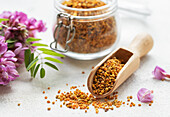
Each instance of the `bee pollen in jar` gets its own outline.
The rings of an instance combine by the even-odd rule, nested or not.
[[[93,19],[74,19],[72,22],[74,28],[75,26],[75,35],[72,41],[68,44],[69,48],[69,51],[79,53],[94,53],[102,51],[108,49],[113,46],[113,45],[117,39],[118,32],[117,29],[117,24],[115,18],[115,16],[111,15],[109,16]],[[107,13],[109,8],[99,10],[81,11],[71,10],[71,8],[84,9],[88,9],[102,7],[108,4],[106,4],[106,3],[101,0],[66,0],[61,4],[68,7],[68,9],[63,9],[66,13],[71,15],[72,16],[81,16],[85,17],[92,16],[98,16]],[[66,43],[66,38],[68,31],[66,28],[62,27],[60,29],[60,33],[58,38],[58,42],[60,46],[64,48]],[[62,17],[57,20],[56,24],[58,24],[58,22],[62,21],[64,25],[68,26],[71,23],[65,18]],[[72,36],[73,34],[71,33],[70,35]],[[70,6],[70,10],[69,8]]]

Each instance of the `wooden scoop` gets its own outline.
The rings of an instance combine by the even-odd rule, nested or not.
[[[97,64],[91,72],[88,78],[87,84],[88,88],[92,95],[96,96],[98,98],[103,98],[110,95],[134,72],[137,70],[140,64],[140,58],[147,54],[152,48],[153,46],[153,41],[152,37],[149,34],[145,33],[141,33],[143,34],[138,34],[134,39],[130,45],[129,48],[122,48],[122,47],[117,49],[104,58],[99,64]],[[108,92],[102,95],[98,95],[94,93],[92,88],[93,80],[95,74],[99,67],[109,59],[113,57],[115,57],[120,60],[123,60],[125,64],[124,66],[120,71],[117,76],[116,81],[114,84],[112,89]]]

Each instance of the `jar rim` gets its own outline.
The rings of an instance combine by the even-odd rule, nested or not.
[[[108,0],[109,2],[109,3],[103,6],[95,8],[84,9],[74,8],[68,7],[62,4],[61,3],[62,0],[54,0],[54,7],[61,12],[62,12],[62,8],[63,9],[74,11],[82,11],[80,12],[85,11],[90,11],[88,12],[93,11],[95,11],[104,9],[108,8],[107,10],[109,11],[106,13],[94,16],[72,16],[74,20],[75,19],[93,19],[102,17],[106,15],[108,15],[116,11],[117,9],[117,0]]]

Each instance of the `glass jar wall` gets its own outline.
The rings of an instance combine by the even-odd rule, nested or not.
[[[106,55],[110,53],[115,47],[119,39],[119,27],[118,23],[117,6],[117,1],[115,0],[102,0],[104,1],[97,0],[76,0],[76,2],[73,1],[75,0],[55,0],[55,10],[56,8],[55,14],[56,12],[54,27],[54,41],[51,45],[51,49],[52,48],[59,51],[64,52],[65,55],[76,59],[85,60],[89,60],[98,58]],[[85,5],[84,2],[86,2],[86,3]],[[89,1],[91,2],[87,3]]]

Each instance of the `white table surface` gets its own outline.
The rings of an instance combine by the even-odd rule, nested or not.
[[[154,40],[154,47],[150,53],[146,56],[141,59],[141,65],[139,69],[124,83],[118,89],[119,95],[119,99],[125,101],[127,96],[131,95],[134,97],[133,101],[137,104],[139,103],[136,96],[137,92],[140,88],[146,88],[154,90],[154,101],[153,105],[149,108],[148,104],[144,104],[140,107],[136,106],[136,107],[131,108],[127,106],[119,108],[116,108],[112,111],[104,112],[104,110],[100,110],[98,115],[95,113],[94,108],[90,106],[90,108],[86,114],[83,110],[72,110],[65,107],[59,108],[60,102],[58,102],[54,105],[50,104],[47,104],[44,98],[47,94],[51,101],[54,100],[58,90],[60,89],[63,91],[69,91],[69,87],[65,86],[67,82],[70,86],[86,84],[88,75],[90,73],[91,67],[97,64],[101,59],[89,61],[80,61],[72,59],[67,57],[62,60],[64,64],[58,66],[60,70],[59,72],[49,69],[47,73],[46,78],[42,79],[38,78],[31,80],[29,75],[23,67],[19,67],[20,78],[12,82],[7,86],[0,86],[0,117],[65,117],[69,116],[73,117],[88,116],[93,116],[100,117],[106,116],[113,117],[117,116],[118,117],[170,117],[170,82],[166,81],[163,82],[158,80],[153,79],[151,72],[156,65],[163,67],[166,71],[170,73],[170,10],[170,4],[169,0],[151,0],[146,2],[151,10],[152,8],[152,14],[149,18],[142,17],[140,18],[128,17],[124,15],[121,18],[122,31],[119,46],[128,46],[131,41],[135,35],[141,32],[148,32],[153,36]],[[14,11],[18,10],[27,13],[29,17],[34,17],[38,19],[42,19],[47,23],[48,29],[46,33],[39,34],[42,39],[44,43],[48,43],[53,40],[52,35],[52,25],[54,9],[53,6],[53,0],[0,0],[0,12],[7,10]],[[82,91],[88,92],[87,87],[81,87]],[[51,111],[47,111],[47,107],[52,107]],[[46,90],[46,94],[42,94],[42,90]],[[18,103],[22,103],[20,107],[17,106]],[[85,75],[80,73],[85,70]],[[51,87],[51,90],[47,90],[47,87]]]

